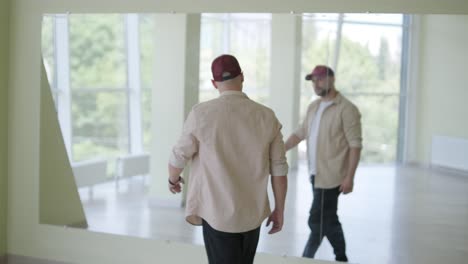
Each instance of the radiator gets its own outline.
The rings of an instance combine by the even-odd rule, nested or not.
[[[76,182],[78,187],[84,187],[91,186],[108,181],[107,176],[107,160],[101,159],[103,160],[94,160],[84,161],[72,164],[73,171]]]
[[[119,157],[117,161],[117,177],[126,177],[140,175],[145,175],[149,174],[150,170],[149,163],[149,158],[150,160],[149,154],[142,154],[136,155],[132,154],[127,156]]]
[[[459,138],[443,136],[432,136],[431,160],[431,164],[437,166],[459,170],[468,171],[468,139]]]

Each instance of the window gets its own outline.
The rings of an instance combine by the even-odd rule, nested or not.
[[[55,30],[54,17],[51,15],[46,15],[43,17],[42,36],[42,41],[41,39],[42,47],[42,53],[44,64],[48,79],[52,92],[55,102],[58,102],[56,101],[58,90],[57,92],[55,77],[56,79],[56,66],[55,59],[56,55],[55,46]]]
[[[139,25],[140,37],[141,71],[141,112],[143,135],[143,150],[146,152],[150,152],[151,144],[151,107],[152,109],[151,101],[153,81],[153,76],[155,53],[155,42],[154,33],[155,27],[155,20],[153,14],[139,14],[140,21]]]
[[[403,15],[335,14],[305,14],[303,20],[303,55],[301,80],[318,64],[326,64],[334,68],[336,75],[336,88],[359,107],[362,115],[362,121],[364,144],[361,160],[365,163],[390,163],[396,161],[398,140],[399,118],[399,106],[401,98],[405,98],[405,94],[401,94],[401,78],[402,50],[405,46],[403,35],[405,28]],[[304,118],[307,106],[311,100],[316,98],[310,82],[302,81],[301,102],[301,121]],[[305,144],[300,144],[300,158],[305,158]]]
[[[136,154],[149,150],[151,137],[151,74],[154,51],[154,42],[151,32],[154,28],[152,15],[122,14],[70,14],[44,15],[42,33],[42,46],[44,61],[52,89],[67,150],[72,162],[98,158],[109,159],[109,173],[114,171],[116,157],[128,154]]]
[[[211,85],[212,74],[211,73],[211,64],[214,58],[222,54],[228,53],[234,55],[238,60],[245,76],[244,87],[244,92],[251,98],[256,101],[264,104],[268,104],[270,64],[271,18],[271,14],[202,14],[201,34],[200,65],[200,101],[204,101],[218,97],[219,92]]]
[[[126,85],[127,81],[126,66],[125,39],[124,32],[125,28],[123,15],[109,15],[104,16],[94,15],[70,15],[69,22],[70,60],[71,117],[72,121],[72,155],[74,162],[99,157],[115,157],[129,152],[128,119],[128,100],[126,94]]]

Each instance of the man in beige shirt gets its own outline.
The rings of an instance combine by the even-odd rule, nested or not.
[[[345,241],[342,227],[337,215],[338,199],[340,192],[346,194],[352,192],[354,183],[354,176],[360,157],[360,151],[362,147],[361,122],[361,116],[358,108],[336,90],[334,73],[332,69],[323,65],[317,65],[311,73],[306,76],[306,80],[312,81],[314,91],[320,98],[309,105],[306,117],[302,124],[288,139],[285,145],[288,151],[306,138],[307,144],[308,164],[313,190],[314,197],[308,222],[311,232],[303,254],[304,257],[313,258],[322,240],[326,236],[332,245],[337,261],[348,261],[346,254]]]
[[[180,175],[187,162],[191,161],[190,182],[188,186],[186,209],[186,220],[191,224],[203,226],[203,234],[209,263],[253,263],[258,242],[261,223],[268,217],[267,226],[272,222],[273,226],[269,234],[282,230],[285,199],[287,187],[287,176],[288,167],[285,155],[285,149],[280,124],[272,110],[251,100],[242,91],[244,77],[236,57],[229,55],[221,55],[212,62],[213,85],[221,93],[218,98],[194,106],[185,123],[181,137],[173,149],[169,163],[169,190],[173,193],[180,193],[184,180]],[[275,201],[275,208],[271,212],[267,191],[269,176],[270,174]]]

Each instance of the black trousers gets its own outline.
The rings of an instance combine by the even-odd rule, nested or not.
[[[204,219],[202,224],[203,230],[203,235],[207,254],[209,262],[209,264],[249,264],[253,263],[258,243],[260,231],[260,227],[253,230],[241,233],[229,233],[220,231],[213,229]]]
[[[311,179],[313,191],[313,201],[308,222],[311,232],[303,253],[303,257],[313,258],[324,237],[327,237],[334,250],[337,261],[342,261],[347,262],[346,249],[345,240],[341,224],[338,218],[337,212],[338,206],[338,198],[341,192],[338,187],[331,189],[325,189],[315,188],[315,177],[311,175]]]

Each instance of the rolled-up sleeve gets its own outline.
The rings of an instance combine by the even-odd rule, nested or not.
[[[349,147],[354,148],[362,148],[362,137],[361,118],[361,114],[356,106],[352,105],[351,107],[347,107],[343,112],[343,126],[346,139],[348,141]]]
[[[281,132],[282,125],[278,122],[277,128],[273,139],[270,145],[269,153],[270,157],[270,172],[271,176],[286,176],[288,172],[289,167],[288,166],[286,157],[285,152],[285,147],[283,139],[283,136]]]
[[[196,120],[194,111],[192,110],[189,114],[184,124],[182,134],[176,144],[173,148],[169,160],[169,164],[174,167],[183,169],[186,165],[189,160],[198,152],[198,141],[195,135],[196,127]]]

